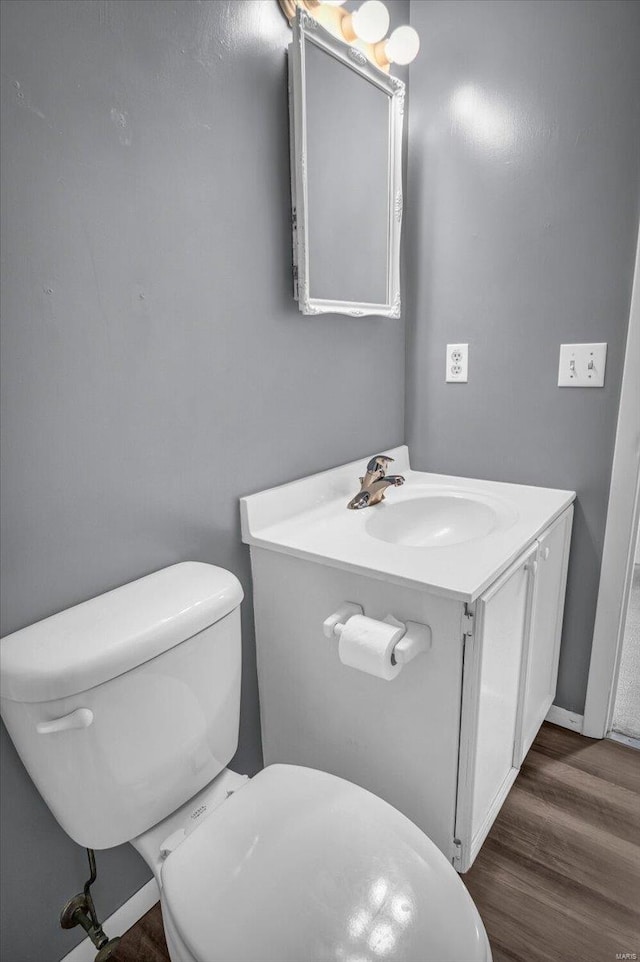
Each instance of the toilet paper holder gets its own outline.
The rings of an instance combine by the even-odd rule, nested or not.
[[[383,621],[406,630],[393,649],[392,663],[407,664],[420,654],[429,650],[432,642],[432,635],[431,628],[427,625],[411,621],[401,622],[389,614]],[[323,622],[323,632],[327,638],[339,637],[347,622],[353,615],[364,615],[363,607],[356,603],[346,602]]]

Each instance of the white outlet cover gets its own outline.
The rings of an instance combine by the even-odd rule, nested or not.
[[[592,343],[588,344],[561,344],[560,349],[558,380],[558,386],[565,387],[602,387],[604,383],[606,363],[607,343]]]
[[[446,348],[446,363],[445,376],[446,382],[453,383],[468,383],[468,344],[449,344]]]

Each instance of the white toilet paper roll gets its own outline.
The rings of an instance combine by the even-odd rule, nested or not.
[[[400,627],[370,618],[363,615],[353,615],[347,622],[340,634],[338,650],[340,661],[345,665],[386,680],[391,680],[397,676],[403,665],[392,663],[392,651],[404,633],[404,627]]]

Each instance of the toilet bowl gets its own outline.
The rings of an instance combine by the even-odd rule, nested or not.
[[[491,959],[482,922],[464,885],[440,851],[413,823],[379,798],[349,782],[326,773],[296,766],[274,765],[264,769],[239,790],[174,851],[163,864],[161,875],[163,917],[171,956],[184,962],[298,962],[302,960],[385,959],[409,962],[457,962]]]
[[[225,768],[237,746],[239,708],[241,587],[232,574],[210,565],[183,562],[3,638],[0,709],[11,736],[30,775],[62,827],[81,845],[102,849],[129,840],[151,866],[160,887],[165,934],[172,962],[299,962],[400,960],[411,962],[490,962],[491,954],[483,923],[462,881],[441,852],[408,818],[370,792],[326,772],[286,764],[269,766],[250,779]]]

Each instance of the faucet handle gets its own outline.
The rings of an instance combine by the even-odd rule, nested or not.
[[[366,473],[364,477],[359,480],[363,488],[367,488],[384,478],[388,466],[394,459],[387,455],[383,454],[379,454],[370,459],[366,467]]]
[[[378,454],[369,461],[366,469],[368,473],[382,471],[383,476],[389,464],[395,460],[387,454]]]

